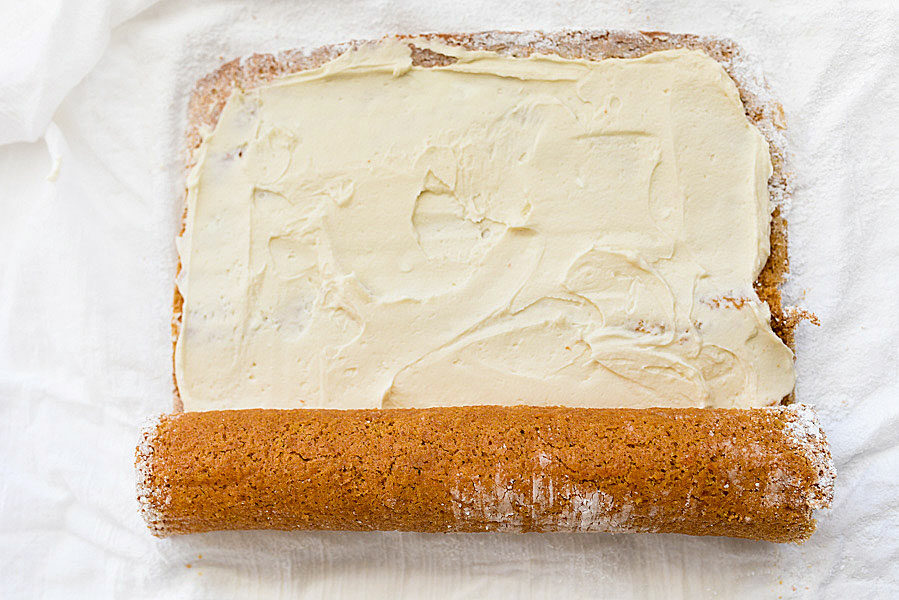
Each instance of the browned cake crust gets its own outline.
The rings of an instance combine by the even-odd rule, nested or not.
[[[829,505],[832,495],[832,463],[824,437],[810,409],[799,404],[761,409],[597,409],[490,406],[338,411],[313,409],[192,412],[164,416],[146,431],[139,453],[141,503],[148,523],[156,536],[224,529],[286,529],[456,531],[550,531],[669,532],[696,535],[722,535],[782,542],[804,541],[814,530],[813,509]]]
[[[802,541],[815,529],[811,511],[831,504],[834,470],[825,439],[810,408],[797,405],[748,410],[654,409],[588,409],[486,406],[453,408],[330,411],[322,410],[251,410],[184,413],[175,383],[175,414],[164,416],[145,432],[137,453],[138,493],[147,523],[157,536],[223,529],[387,529],[429,531],[650,531],[732,536],[777,541]],[[544,52],[579,58],[637,57],[652,51],[681,47],[701,49],[724,66],[737,83],[748,116],[769,141],[774,169],[768,188],[777,206],[789,197],[790,185],[784,167],[783,112],[745,63],[738,48],[730,41],[678,34],[598,31],[557,33],[505,32],[422,36],[473,49],[487,49],[515,57]],[[314,68],[365,42],[357,41],[304,53],[300,50],[231,61],[199,82],[189,106],[187,167],[192,167],[203,129],[214,127],[233,88],[251,89],[285,74]],[[788,270],[786,224],[777,208],[773,216],[770,257],[754,287],[771,308],[773,329],[791,348],[797,316],[783,311],[779,288]],[[413,47],[413,63],[422,66],[442,65],[455,59]],[[173,342],[181,326],[182,298],[176,289],[172,326]]]

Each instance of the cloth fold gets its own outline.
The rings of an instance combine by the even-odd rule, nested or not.
[[[108,46],[111,30],[153,4],[157,0],[128,0],[120,2],[97,0],[70,2],[63,0],[46,0],[35,2],[19,2],[10,10],[4,11],[6,21],[0,28],[0,110],[0,144],[26,141],[33,142],[42,136],[53,115],[68,92],[78,84],[96,64]]]

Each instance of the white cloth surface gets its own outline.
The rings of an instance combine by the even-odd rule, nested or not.
[[[615,3],[460,0],[449,2],[383,0],[253,2],[64,0],[30,3],[7,0],[0,9],[0,247],[0,597],[7,598],[387,598],[581,598],[610,597],[899,598],[899,239],[899,13],[894,2],[812,1],[794,3],[648,0]],[[196,79],[231,57],[400,32],[564,28],[655,29],[733,37],[760,64],[786,111],[796,190],[789,212],[792,274],[787,290],[790,301],[818,313],[822,326],[801,325],[797,339],[798,399],[815,405],[830,440],[838,469],[835,506],[819,515],[819,531],[803,546],[663,535],[486,534],[466,535],[228,532],[159,540],[151,537],[137,514],[132,464],[138,429],[147,416],[170,410],[171,396],[169,319],[182,181],[181,152],[188,95]]]

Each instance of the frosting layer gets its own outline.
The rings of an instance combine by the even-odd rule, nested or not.
[[[179,390],[186,410],[257,407],[410,407],[477,404],[525,404],[612,407],[677,406],[760,406],[775,403],[793,389],[792,353],[770,329],[770,313],[751,288],[767,258],[771,209],[766,186],[772,168],[765,139],[746,119],[735,84],[717,62],[697,51],[677,50],[596,62],[545,56],[515,59],[421,41],[458,60],[445,67],[413,67],[408,43],[390,40],[348,52],[320,68],[291,75],[265,86],[231,95],[214,130],[206,133],[188,182],[187,228],[181,240],[183,318],[175,358]]]

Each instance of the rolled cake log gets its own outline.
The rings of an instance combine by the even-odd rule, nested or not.
[[[813,510],[831,505],[834,473],[829,448],[812,409],[801,404],[758,409],[602,409],[486,406],[371,410],[240,410],[166,414],[145,431],[137,451],[138,493],[144,516],[153,533],[160,536],[230,529],[400,530],[429,532],[546,531],[664,532],[698,535],[720,535],[781,542],[801,542],[814,531]]]

